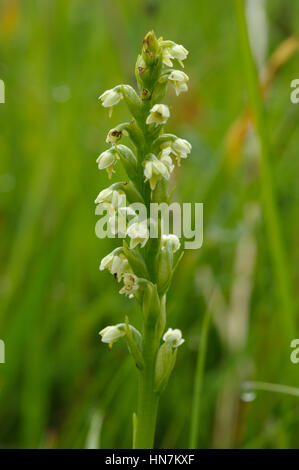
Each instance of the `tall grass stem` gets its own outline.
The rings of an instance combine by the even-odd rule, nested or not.
[[[255,125],[260,144],[261,159],[260,178],[261,194],[264,210],[265,223],[268,234],[269,243],[269,247],[275,273],[278,294],[281,306],[281,318],[284,323],[285,333],[288,339],[293,337],[295,323],[294,316],[293,296],[291,282],[291,277],[288,268],[286,254],[282,238],[281,223],[281,219],[278,212],[273,179],[271,168],[269,144],[266,122],[266,118],[262,98],[259,80],[250,45],[247,26],[244,0],[234,0],[240,43],[248,94],[249,104],[253,113]]]

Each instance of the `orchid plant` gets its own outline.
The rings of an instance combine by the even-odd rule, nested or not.
[[[182,46],[171,41],[156,38],[154,32],[149,32],[143,41],[142,51],[137,59],[135,72],[139,91],[126,84],[120,85],[104,92],[99,98],[103,106],[108,108],[111,117],[113,106],[124,100],[133,118],[129,121],[118,125],[109,131],[106,142],[112,146],[97,158],[98,168],[106,170],[110,179],[119,161],[126,171],[127,178],[126,182],[117,182],[100,192],[95,202],[107,211],[110,232],[122,239],[122,244],[102,259],[99,270],[108,270],[118,281],[123,283],[119,292],[137,301],[141,308],[143,316],[143,329],[141,333],[128,322],[128,318],[122,323],[106,327],[100,331],[102,341],[112,347],[113,343],[122,338],[126,340],[129,352],[133,357],[139,373],[139,390],[137,411],[133,416],[133,448],[153,448],[159,397],[164,389],[174,366],[178,348],[184,341],[180,330],[169,328],[165,333],[166,319],[166,295],[171,283],[174,271],[182,255],[179,239],[176,235],[164,232],[163,221],[160,216],[158,223],[148,218],[142,218],[133,205],[142,203],[147,208],[153,203],[168,203],[170,199],[168,182],[176,164],[181,165],[181,159],[186,158],[191,151],[191,143],[170,133],[164,133],[164,127],[170,116],[170,111],[167,105],[161,103],[169,84],[173,87],[177,95],[188,90],[188,77],[183,71],[173,69],[173,62],[177,61],[181,67],[189,52]],[[134,147],[134,151],[119,142],[123,137],[129,138]],[[151,236],[154,223],[156,236]]]

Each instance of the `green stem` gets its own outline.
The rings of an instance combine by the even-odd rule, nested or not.
[[[292,287],[290,275],[287,265],[287,259],[282,240],[281,229],[281,224],[277,208],[273,180],[271,172],[270,157],[268,138],[266,127],[266,122],[259,81],[256,68],[250,46],[246,21],[244,0],[235,0],[235,7],[241,47],[250,104],[255,118],[255,124],[260,143],[261,153],[261,169],[260,173],[261,193],[264,209],[265,220],[269,241],[269,246],[273,261],[274,269],[276,274],[277,292],[278,292],[283,313],[282,317],[285,323],[285,331],[287,336],[293,338],[294,324],[294,312]]]
[[[202,386],[207,346],[211,315],[209,308],[205,314],[203,322],[201,340],[201,345],[198,352],[193,395],[192,405],[190,441],[189,442],[189,448],[193,449],[197,448],[198,442],[199,428],[200,422],[200,418],[202,390]]]
[[[134,420],[135,424],[133,445],[135,449],[149,449],[153,448],[154,443],[156,423],[158,407],[158,395],[155,391],[155,370],[157,353],[160,342],[160,338],[157,339],[157,324],[149,322],[144,317],[143,352],[144,366],[139,375],[139,388],[137,416]],[[148,153],[151,151],[153,139],[149,132],[146,120],[152,105],[149,101],[144,101],[142,107],[142,116],[138,123],[143,134],[144,142],[143,148],[139,149],[138,156],[141,170],[140,179],[141,191],[144,197],[147,208],[148,210],[151,200],[150,191],[148,185],[145,185],[143,171],[142,162]],[[165,324],[165,312],[162,307],[160,314],[160,318],[158,320]],[[148,266],[154,258],[153,253],[149,253],[150,259],[145,259]]]
[[[139,449],[149,449],[153,448],[155,433],[158,404],[158,395],[154,392],[155,384],[155,372],[156,352],[154,346],[155,342],[150,331],[146,331],[144,335],[144,360],[145,364],[144,369],[140,372],[139,383],[139,388],[138,405],[135,437],[134,448]]]

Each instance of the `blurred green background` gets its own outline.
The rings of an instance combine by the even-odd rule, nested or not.
[[[298,228],[298,146],[299,106],[290,102],[290,81],[299,77],[298,50],[299,2],[291,0],[273,0],[266,2],[264,12],[252,4],[251,18],[253,49],[268,81],[265,103],[270,142],[270,161],[279,212],[279,223],[286,251],[288,274],[291,280],[290,296],[294,306],[293,316],[282,308],[275,282],[273,264],[260,196],[259,147],[256,135],[248,121],[246,88],[233,1],[175,0],[0,0],[0,77],[6,84],[6,103],[0,105],[0,267],[0,337],[6,344],[6,364],[0,364],[0,447],[80,448],[85,447],[122,448],[131,446],[131,417],[136,405],[137,372],[124,344],[118,343],[110,352],[99,340],[98,331],[106,325],[121,322],[127,314],[132,324],[139,326],[140,314],[135,303],[117,294],[119,288],[111,276],[98,270],[101,258],[117,245],[117,240],[98,240],[93,232],[96,221],[94,199],[108,183],[106,173],[97,170],[95,159],[106,148],[105,139],[108,130],[129,117],[124,104],[117,105],[110,120],[96,99],[105,90],[125,81],[135,85],[134,66],[145,33],[152,28],[159,35],[184,45],[190,52],[184,71],[190,76],[190,91],[176,98],[170,89],[166,100],[172,112],[166,129],[192,142],[193,153],[174,174],[175,201],[204,202],[204,244],[200,250],[187,252],[176,274],[168,300],[168,326],[182,329],[186,342],[179,352],[175,370],[161,400],[156,441],[156,447],[188,447],[195,371],[204,315],[208,310],[212,315],[202,390],[199,448],[228,447],[284,448],[299,447],[299,398],[290,394],[241,389],[244,381],[257,381],[299,387],[299,366],[290,362],[290,341],[299,336],[298,311]]]

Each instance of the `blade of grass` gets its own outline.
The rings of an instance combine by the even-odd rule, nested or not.
[[[299,388],[294,387],[286,385],[273,383],[264,382],[256,381],[248,381],[243,384],[244,389],[247,390],[257,390],[266,391],[291,395],[298,397],[299,397]]]
[[[189,448],[193,449],[197,448],[200,422],[201,402],[201,396],[204,370],[206,355],[210,323],[211,315],[211,311],[208,307],[204,316],[202,329],[201,342],[198,352],[194,386],[193,397],[191,411],[191,422],[190,435]]]
[[[282,311],[281,318],[284,322],[285,333],[289,338],[293,338],[294,326],[295,325],[294,316],[293,298],[291,284],[291,278],[288,268],[286,255],[282,239],[279,214],[277,207],[269,154],[269,147],[265,115],[257,72],[250,46],[246,21],[244,0],[234,0],[241,49],[249,101],[249,104],[254,115],[256,129],[260,143],[261,153],[260,185],[266,226],[268,233],[269,245],[273,264],[276,276],[277,290],[279,294]]]

